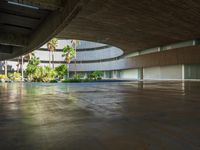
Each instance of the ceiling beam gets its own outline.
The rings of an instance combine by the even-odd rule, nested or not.
[[[89,1],[90,0],[66,0],[64,5],[62,9],[58,9],[56,10],[51,12],[35,30],[28,38],[21,38],[22,39],[24,39],[26,44],[28,44],[27,46],[23,47],[13,47],[13,50],[11,54],[1,54],[0,60],[11,59],[16,57],[20,55],[29,53],[39,48],[51,39],[51,38],[56,37],[57,34],[63,30],[66,26],[70,24],[70,23],[82,9]],[[9,38],[3,42],[12,44],[12,41],[14,44],[16,43],[15,39],[20,39],[19,37],[12,37],[13,41],[11,39],[10,42],[6,42]],[[2,34],[1,40],[3,41],[4,36]],[[35,3],[40,0],[34,0],[34,4]],[[23,0],[26,1],[32,1],[30,0]],[[29,41],[27,43],[26,39]],[[22,44],[23,46],[23,42],[22,40]],[[16,44],[16,45],[20,45],[18,44]]]
[[[26,36],[18,34],[13,34],[4,32],[0,32],[0,44],[3,45],[7,45],[19,47],[26,47],[28,44],[28,38]]]
[[[11,54],[13,51],[13,46],[7,45],[0,45],[0,54],[4,53],[9,54]]]
[[[37,7],[41,9],[55,10],[58,9],[63,8],[63,0],[9,0],[10,2],[14,2],[27,5]]]
[[[76,16],[83,7],[88,1],[86,0],[85,1],[81,0],[75,0],[71,1],[66,1],[64,9],[55,11],[50,14],[40,25],[30,37],[29,40],[29,45],[24,49],[27,53],[27,48],[29,52],[32,50],[34,50],[40,47],[50,40],[51,38],[56,36],[58,33],[62,31],[64,27],[68,25]]]

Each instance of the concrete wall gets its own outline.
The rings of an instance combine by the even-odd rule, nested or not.
[[[143,78],[148,80],[149,79],[157,80],[158,78],[158,80],[167,79],[182,79],[182,66],[180,65],[175,65],[173,66],[168,66],[156,67],[144,68],[144,74]]]
[[[120,71],[120,78],[123,79],[138,79],[138,69],[130,69],[128,70],[124,70]]]
[[[194,64],[192,65],[185,65],[184,74],[185,72],[185,79],[200,79],[200,64]]]
[[[114,47],[110,47],[108,48],[101,49],[97,50],[83,51],[78,51],[77,54],[76,60],[79,61],[98,61],[106,59],[110,59],[118,57],[122,55],[123,55],[123,51],[121,49]]]
[[[186,47],[194,45],[194,42],[196,41],[192,40],[190,41],[186,41],[178,43],[176,43],[164,46],[161,47],[161,51],[166,50],[174,49],[177,48]]]
[[[140,55],[148,54],[158,52],[158,47],[154,47],[156,48],[152,48],[144,50],[139,52]]]

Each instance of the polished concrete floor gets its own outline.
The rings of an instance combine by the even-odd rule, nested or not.
[[[96,83],[62,84],[63,83],[55,84],[29,83],[22,84],[20,83],[0,83],[0,150],[162,150],[200,150],[200,82],[182,82],[176,81],[160,82],[147,82]]]

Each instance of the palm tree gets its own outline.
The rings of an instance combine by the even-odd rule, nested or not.
[[[20,57],[18,57],[18,61],[16,65],[17,69],[16,71],[19,72],[20,68]]]
[[[8,73],[7,68],[7,61],[5,59],[4,64],[4,69],[5,73],[4,71],[6,78]]]
[[[49,51],[49,67],[51,63],[51,59],[50,54],[52,54],[52,68],[54,68],[54,53],[58,44],[58,42],[57,38],[55,38],[51,39],[47,44],[47,47]]]
[[[25,55],[24,56],[24,61],[30,62],[28,61],[31,60],[32,57],[36,55],[32,52],[30,53],[29,53]]]
[[[30,53],[29,53],[21,57],[21,71],[22,77],[22,81],[24,81],[24,70],[23,65],[24,67],[24,61],[30,62],[28,61],[31,60],[32,57],[36,55],[32,52]]]
[[[65,60],[67,64],[67,72],[68,70],[67,75],[68,79],[69,77],[69,65],[72,59],[74,58],[76,53],[74,48],[68,45],[63,48],[63,52],[62,56],[65,57]]]
[[[24,81],[24,72],[23,68],[24,62],[24,56],[21,56],[21,78],[22,76],[21,80]]]
[[[79,44],[80,44],[80,40],[71,40],[72,46],[74,48],[75,52],[75,58],[74,56],[75,60],[75,76],[76,74],[76,50],[78,49],[76,49]]]

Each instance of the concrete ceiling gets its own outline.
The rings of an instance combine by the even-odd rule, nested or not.
[[[58,35],[58,37],[67,38],[82,39],[86,40],[97,41],[114,45],[119,47],[123,49],[127,53],[131,52],[164,45],[169,44],[176,42],[188,40],[198,38],[200,37],[200,0],[138,0],[97,0],[91,0],[70,24]]]
[[[2,0],[0,3],[0,60],[8,59],[13,58],[32,51],[40,47],[53,37],[54,37],[66,26],[67,26],[80,10],[83,5],[82,1],[76,0],[16,0]]]
[[[50,39],[55,36],[63,38],[86,40],[110,44],[122,48],[125,52],[125,54],[132,52],[149,48],[187,40],[195,39],[200,37],[200,28],[199,24],[200,20],[200,0],[167,0],[163,1],[157,0],[116,0],[36,0],[9,0],[10,2],[3,0],[0,3],[0,59],[12,58],[31,51],[41,46]],[[24,5],[32,7],[26,7],[18,5],[13,5],[12,2]]]

